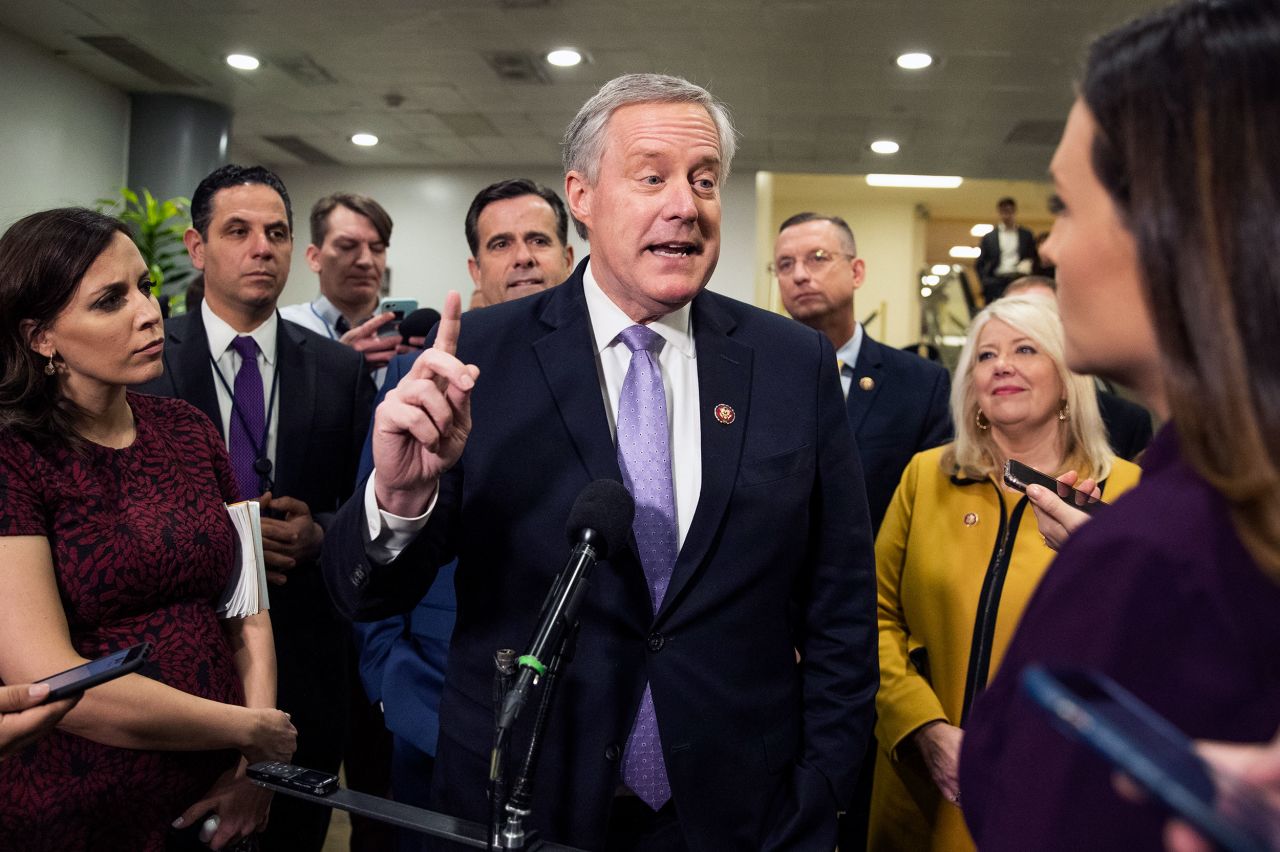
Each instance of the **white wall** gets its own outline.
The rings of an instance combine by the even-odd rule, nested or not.
[[[74,205],[90,206],[99,198],[113,196],[126,179],[129,108],[127,95],[78,71],[37,46],[5,30],[0,32],[0,153],[0,230],[28,213],[52,207]]]
[[[305,247],[309,239],[308,214],[315,201],[331,192],[347,191],[370,195],[386,208],[395,223],[388,255],[393,297],[416,298],[422,306],[439,308],[448,289],[458,289],[465,301],[473,288],[465,266],[469,253],[463,230],[464,217],[474,195],[487,184],[510,177],[527,177],[554,189],[563,196],[563,177],[559,169],[532,170],[527,168],[466,169],[307,167],[290,166],[277,169],[289,191],[294,211],[296,235],[291,274],[280,303],[284,305],[311,300],[318,292],[317,278],[305,264]],[[710,285],[714,290],[748,302],[752,301],[755,221],[754,174],[733,174],[723,191],[722,245],[719,264]],[[570,225],[570,239],[577,261],[590,251]]]

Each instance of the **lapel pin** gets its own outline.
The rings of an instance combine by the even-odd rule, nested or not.
[[[966,526],[973,526],[977,524],[979,519],[976,513],[971,512],[964,515],[963,521]]]
[[[713,413],[717,421],[723,425],[729,425],[733,423],[736,417],[734,409],[728,404],[722,403],[715,406]]]
[[[860,378],[858,383],[861,390],[866,391],[872,391],[875,387],[875,382],[873,378],[864,376],[865,377]]]

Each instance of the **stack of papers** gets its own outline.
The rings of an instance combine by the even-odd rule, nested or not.
[[[217,605],[217,613],[224,618],[243,618],[269,608],[265,561],[262,541],[260,504],[256,501],[243,501],[225,506],[236,533],[235,551],[232,576]]]

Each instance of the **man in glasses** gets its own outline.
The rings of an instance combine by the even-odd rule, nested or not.
[[[948,409],[949,377],[945,368],[915,355],[874,342],[853,316],[854,293],[865,281],[865,262],[858,256],[854,234],[843,218],[804,211],[784,221],[777,236],[770,271],[777,277],[782,303],[792,318],[824,334],[835,348],[849,417],[862,465],[873,531],[879,527],[906,464],[915,453],[948,441],[953,433]],[[840,824],[839,849],[864,848],[875,745],[873,741],[865,758],[854,798]]]

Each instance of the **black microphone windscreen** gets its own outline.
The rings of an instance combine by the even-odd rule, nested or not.
[[[601,559],[606,559],[613,548],[625,546],[631,530],[635,508],[633,498],[622,484],[612,479],[599,479],[590,483],[580,492],[570,512],[567,527],[568,537],[572,543],[576,543],[582,530],[591,528],[599,537],[592,543]]]
[[[440,320],[441,316],[437,310],[430,308],[421,308],[412,312],[403,319],[400,324],[400,331],[403,338],[418,337],[425,337]]]

